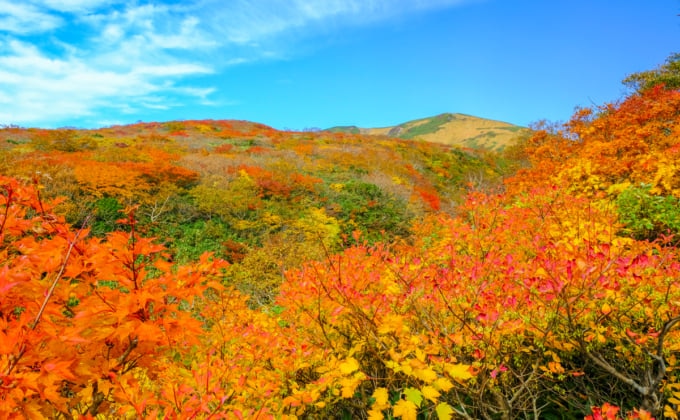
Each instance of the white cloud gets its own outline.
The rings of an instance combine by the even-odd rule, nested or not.
[[[182,17],[166,6],[143,5],[128,7],[121,10],[100,8],[115,2],[100,0],[47,0],[31,5],[7,8],[9,17],[29,28],[29,21],[40,18],[53,23],[44,26],[43,32],[72,27],[84,35],[75,41],[62,37],[62,32],[53,32],[47,37],[35,38],[32,33],[14,31],[14,35],[0,38],[0,123],[61,125],[60,121],[72,121],[108,112],[133,113],[145,108],[164,109],[192,102],[205,102],[214,89],[197,87],[189,89],[177,88],[178,82],[192,76],[209,74],[214,71],[210,63],[202,63],[187,54],[172,54],[175,50],[205,48],[216,45],[200,32],[200,21],[194,16]],[[51,16],[48,9],[59,10],[62,17]],[[84,10],[91,12],[85,15],[78,13]],[[0,10],[5,1],[0,0]]]
[[[76,13],[81,12],[86,12],[98,9],[104,7],[117,4],[125,3],[124,1],[116,0],[28,0],[36,5],[50,9],[55,11]]]
[[[0,0],[0,32],[5,32],[19,34],[42,33],[53,29],[63,24],[62,19],[30,4],[22,3],[17,3],[16,1]]]
[[[327,25],[341,26],[363,24],[386,20],[401,16],[408,16],[413,13],[482,0],[261,0],[256,2],[247,0],[198,0],[195,10],[211,28],[213,32],[222,34],[226,41],[234,44],[257,45],[269,39],[294,31],[304,31],[307,27],[316,30]]]
[[[145,109],[164,110],[193,103],[203,105],[227,102],[210,99],[217,93],[215,88],[191,83],[193,77],[214,73],[226,67],[254,60],[271,60],[287,56],[286,43],[312,37],[319,31],[386,20],[424,10],[477,0],[200,0],[181,2],[102,0],[0,0],[0,35],[0,68],[0,123],[55,125],[86,118],[91,121],[115,120],[115,116],[99,117],[108,113],[133,114]]]
[[[143,76],[172,76],[198,74],[208,74],[212,72],[211,69],[203,66],[191,64],[177,64],[173,65],[166,65],[144,66],[138,67],[133,70],[131,74]]]
[[[187,63],[150,65],[142,63],[128,63],[127,68],[107,69],[77,57],[67,57],[60,59],[53,59],[46,56],[33,45],[14,40],[9,43],[7,52],[0,57],[0,92],[8,92],[0,96],[0,123],[29,124],[36,122],[53,122],[58,125],[58,121],[71,120],[95,115],[99,111],[114,109],[121,112],[134,112],[149,105],[156,110],[166,102],[178,105],[178,99],[169,99],[178,95],[185,100],[203,100],[213,90],[182,90],[174,86],[176,77],[209,73],[211,69],[201,65]]]
[[[170,33],[160,34],[152,32],[148,37],[154,46],[165,49],[194,49],[199,48],[214,47],[218,46],[218,42],[209,38],[209,36],[200,30],[200,20],[195,17],[189,17],[180,22],[178,33],[174,31]]]

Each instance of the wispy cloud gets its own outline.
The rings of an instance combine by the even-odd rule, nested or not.
[[[478,0],[264,0],[255,2],[247,0],[197,0],[195,12],[203,16],[205,21],[214,32],[223,34],[228,42],[236,44],[249,44],[256,45],[291,31],[298,31],[316,30],[325,25],[343,26],[372,23],[401,16],[408,16],[414,13],[473,2]]]
[[[48,31],[62,25],[62,19],[57,16],[52,15],[50,12],[28,3],[17,3],[16,1],[0,0],[0,31],[5,32],[19,34],[39,33]]]
[[[450,6],[471,0],[265,0],[255,2],[247,0],[196,0],[192,2],[133,2],[113,0],[29,0],[22,2],[0,0],[0,124],[45,125],[62,125],[66,122],[81,121],[92,125],[109,119],[111,113],[134,113],[144,109],[163,110],[187,104],[219,104],[211,95],[228,96],[228,92],[217,92],[216,87],[200,85],[196,77],[220,72],[227,67],[250,61],[285,56],[281,40],[289,41],[303,39],[328,26],[337,27],[369,23],[428,9]]]

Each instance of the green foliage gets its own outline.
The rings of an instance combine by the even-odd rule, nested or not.
[[[184,121],[170,121],[163,124],[163,127],[167,130],[171,132],[185,130],[186,126]]]
[[[680,89],[680,53],[674,53],[669,56],[664,64],[657,69],[634,73],[628,76],[623,80],[623,84],[639,92],[653,87],[660,84],[664,84],[666,89]]]
[[[225,242],[233,238],[233,233],[224,222],[217,218],[209,220],[198,220],[175,225],[167,225],[160,229],[156,229],[157,232],[162,234],[164,240],[169,249],[174,255],[175,260],[181,262],[196,261],[204,252],[211,252],[221,256],[224,252],[224,246]]]
[[[252,178],[242,170],[235,179],[229,180],[218,177],[203,179],[201,183],[190,191],[191,195],[195,198],[197,208],[209,215],[215,215],[235,225],[244,220],[252,220],[255,216],[255,211],[259,206],[259,193],[256,185]]]
[[[384,241],[408,235],[411,221],[413,217],[405,202],[386,193],[374,184],[364,182],[357,180],[350,180],[337,189],[329,191],[329,198],[331,203],[328,207],[328,214],[334,217],[342,222],[342,231],[347,237],[351,237],[354,230],[362,231],[362,238],[370,243],[378,241]]]
[[[74,152],[82,150],[89,150],[94,148],[98,145],[95,140],[89,136],[82,135],[79,131],[72,129],[61,129],[49,131],[39,131],[32,137],[30,143],[36,150],[49,151],[53,150],[67,152]]]
[[[651,193],[651,185],[643,184],[637,187],[629,187],[620,194],[616,200],[620,220],[625,226],[624,233],[636,239],[643,240],[655,240],[669,234],[676,235],[680,230],[680,199],[673,196],[658,196]]]
[[[92,233],[96,236],[103,236],[107,233],[114,231],[116,229],[117,225],[116,221],[120,219],[122,215],[120,212],[124,208],[115,197],[106,197],[98,200],[94,204],[94,212],[95,218],[92,224]]]
[[[431,118],[426,122],[418,125],[414,127],[408,129],[404,132],[399,134],[398,137],[405,139],[412,139],[417,137],[421,135],[428,134],[435,132],[444,124],[451,121],[456,118],[455,115],[450,114],[442,114]]]
[[[325,130],[323,130],[329,132],[334,133],[342,133],[359,134],[360,132],[360,128],[355,126],[335,126],[337,127],[332,127]]]

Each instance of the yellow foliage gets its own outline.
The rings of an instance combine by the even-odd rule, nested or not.
[[[352,398],[354,395],[356,389],[366,377],[362,372],[355,372],[351,377],[347,377],[340,380],[339,384],[341,387],[341,394],[342,398]]]
[[[381,410],[375,409],[371,409],[368,413],[368,420],[384,420],[384,415]]]
[[[354,372],[359,369],[359,364],[357,360],[352,357],[348,358],[344,362],[340,363],[339,368],[342,374],[347,375],[348,375]]]
[[[652,187],[651,192],[660,195],[673,195],[680,198],[680,168],[676,156],[660,155],[662,156],[658,156],[657,169],[652,181]]]
[[[417,406],[413,402],[406,400],[399,400],[393,407],[393,416],[401,418],[403,420],[417,420]]]
[[[315,243],[322,242],[324,247],[328,249],[334,247],[338,240],[341,229],[338,220],[333,217],[327,215],[324,208],[309,208],[303,216],[294,222],[293,227],[303,234],[308,242]]]
[[[422,386],[421,391],[422,393],[425,398],[433,402],[437,402],[438,399],[440,395],[441,395],[439,391],[432,386],[427,385],[423,387]]]
[[[435,388],[443,392],[448,392],[453,386],[452,382],[447,378],[441,377],[434,381],[432,384]]]
[[[415,369],[414,372],[414,376],[423,381],[426,383],[431,383],[435,381],[436,380],[438,376],[437,375],[431,368],[427,367],[428,368],[420,369]]]
[[[334,191],[339,192],[343,190],[345,186],[344,184],[340,183],[333,183],[329,185],[329,188]]]
[[[470,373],[470,366],[463,364],[448,364],[445,368],[446,372],[455,380],[468,380],[474,376]]]
[[[371,409],[376,409],[381,410],[389,406],[388,402],[389,396],[388,392],[386,388],[381,387],[375,389],[372,395],[372,397],[375,401]]]
[[[452,408],[446,403],[442,402],[443,403],[438,404],[435,410],[437,414],[439,420],[449,420],[451,419],[454,412]]]

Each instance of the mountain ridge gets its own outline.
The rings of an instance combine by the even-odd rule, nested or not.
[[[483,149],[500,151],[509,145],[514,143],[519,135],[528,128],[501,121],[483,118],[463,113],[444,113],[433,116],[416,119],[392,126],[371,128],[365,128],[352,125],[348,126],[338,126],[329,128],[323,131],[386,136],[414,140],[421,140],[448,145],[478,149]]]

